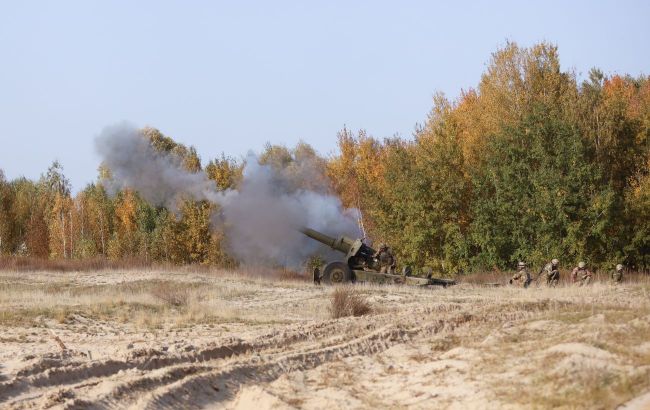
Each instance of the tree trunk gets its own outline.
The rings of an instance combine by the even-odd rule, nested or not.
[[[102,255],[105,256],[106,256],[105,248],[104,229],[104,219],[102,214],[100,213],[99,219],[100,221],[100,237],[102,249]]]
[[[59,211],[59,218],[61,229],[62,244],[63,254],[64,259],[67,258],[67,244],[65,230],[65,216],[63,210]]]
[[[74,246],[73,243],[74,243],[73,228],[72,210],[71,208],[68,212],[69,218],[69,229],[70,237],[69,254],[72,259]]]

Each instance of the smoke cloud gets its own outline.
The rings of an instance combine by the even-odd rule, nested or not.
[[[149,202],[158,206],[164,206],[171,210],[175,211],[179,199],[184,196],[199,200],[217,201],[217,192],[213,184],[204,173],[190,173],[182,168],[182,159],[176,155],[163,155],[153,149],[150,143],[136,128],[127,124],[122,124],[106,128],[95,140],[96,149],[104,163],[111,171],[112,179],[101,181],[111,194],[125,188],[131,188],[137,191]]]
[[[300,233],[299,228],[306,226],[334,236],[343,234],[355,237],[360,236],[356,221],[358,213],[357,209],[345,209],[338,197],[326,193],[326,179],[317,165],[304,158],[291,164],[291,168],[276,169],[268,165],[262,165],[253,154],[248,154],[243,172],[243,178],[237,190],[217,191],[215,184],[204,172],[192,173],[182,168],[182,158],[172,153],[160,153],[153,148],[147,139],[133,126],[123,124],[106,128],[96,139],[96,148],[104,163],[110,169],[112,178],[103,182],[110,193],[125,188],[130,188],[139,192],[148,202],[176,212],[180,198],[206,200],[219,205],[220,213],[215,216],[215,226],[225,232],[227,250],[243,264],[274,264],[288,266],[297,266],[317,251],[326,252],[326,247]],[[334,258],[336,254],[329,252],[325,257]],[[303,189],[306,185],[313,189]]]

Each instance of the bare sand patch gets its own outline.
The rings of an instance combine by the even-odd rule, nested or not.
[[[650,350],[646,336],[650,325],[650,305],[643,283],[613,288],[602,285],[586,288],[531,289],[491,288],[471,285],[426,289],[391,286],[356,285],[354,291],[372,305],[370,314],[332,319],[328,310],[333,289],[296,281],[276,281],[227,273],[124,272],[0,274],[0,408],[252,408],[417,408],[612,408],[625,403],[638,407],[650,387]]]

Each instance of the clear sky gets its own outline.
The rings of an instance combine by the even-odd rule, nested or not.
[[[476,85],[492,53],[509,39],[527,47],[544,39],[558,45],[563,67],[584,76],[592,66],[608,73],[650,74],[650,2],[646,1],[391,1],[102,1],[37,1],[0,0],[0,166],[11,179],[22,175],[36,179],[55,158],[61,161],[76,190],[96,178],[99,159],[94,151],[93,139],[105,126],[126,120],[138,126],[152,125],[182,143],[196,147],[204,162],[222,152],[240,158],[250,149],[261,151],[265,142],[293,145],[301,138],[325,155],[336,151],[336,132],[345,125],[354,130],[364,128],[375,137],[398,135],[410,137],[416,123],[424,122],[436,90],[455,98],[460,91]]]

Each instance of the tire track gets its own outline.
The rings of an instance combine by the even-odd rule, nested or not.
[[[326,337],[334,338],[338,334],[346,334],[358,328],[357,321],[344,319],[337,321],[327,321],[305,324],[292,325],[287,328],[268,332],[249,342],[230,337],[200,350],[183,354],[168,355],[161,350],[149,349],[145,351],[135,350],[124,360],[115,359],[99,361],[65,361],[72,357],[79,357],[71,351],[65,355],[57,354],[50,358],[45,358],[19,371],[13,379],[0,383],[0,403],[31,389],[38,388],[72,385],[94,378],[107,378],[122,371],[135,370],[149,371],[181,364],[202,362],[229,357],[255,351],[264,351],[274,348],[284,348],[288,345],[312,339],[326,343]],[[434,307],[425,307],[417,309],[411,313],[427,315],[436,312],[447,312],[459,309],[459,306],[441,304]],[[371,322],[366,326],[375,327],[377,323]],[[343,325],[348,327],[343,331],[339,328]],[[385,315],[376,315],[380,318]]]
[[[537,306],[526,306],[530,311],[523,311],[516,305],[481,307],[471,313],[459,304],[443,304],[417,308],[407,312],[394,312],[356,318],[347,318],[290,326],[263,334],[250,341],[227,338],[218,343],[187,354],[167,356],[163,352],[154,350],[140,352],[125,360],[113,360],[57,367],[45,371],[27,370],[12,381],[0,384],[0,400],[28,391],[30,395],[5,404],[12,408],[62,406],[66,408],[158,408],[199,407],[206,404],[223,403],[233,398],[241,387],[247,384],[273,381],[283,374],[297,370],[307,370],[329,362],[357,355],[368,355],[381,352],[395,345],[442,332],[453,332],[457,327],[472,322],[499,322],[533,316],[550,307],[541,301]],[[500,314],[496,317],[492,313],[498,310]]]
[[[333,331],[342,324],[329,321],[308,324],[291,325],[288,329],[276,330],[266,333],[249,342],[234,338],[226,338],[220,343],[196,351],[178,355],[166,355],[162,350],[148,349],[144,351],[133,351],[125,360],[109,360],[90,362],[66,362],[62,360],[49,360],[45,363],[40,362],[21,370],[12,380],[0,383],[0,404],[23,393],[35,389],[69,386],[72,392],[76,383],[84,383],[90,379],[105,378],[130,370],[150,371],[190,363],[199,363],[241,355],[256,351],[271,351],[275,348],[285,348],[289,345],[312,339],[319,340],[337,333]],[[29,401],[44,394],[30,394]],[[23,400],[16,400],[13,405]]]
[[[271,381],[283,374],[291,371],[311,369],[325,363],[356,355],[366,355],[379,353],[397,344],[408,342],[414,337],[435,334],[443,330],[453,331],[457,327],[471,321],[474,316],[463,313],[452,318],[440,319],[426,325],[386,324],[382,327],[360,336],[352,337],[341,343],[323,347],[322,344],[312,344],[299,351],[287,351],[234,359],[225,362],[211,363],[189,368],[176,368],[159,375],[150,375],[127,382],[116,388],[107,395],[96,401],[81,400],[73,401],[67,408],[71,409],[84,408],[100,408],[104,409],[123,408],[184,408],[231,399],[238,389],[243,385],[250,382],[257,383]]]

